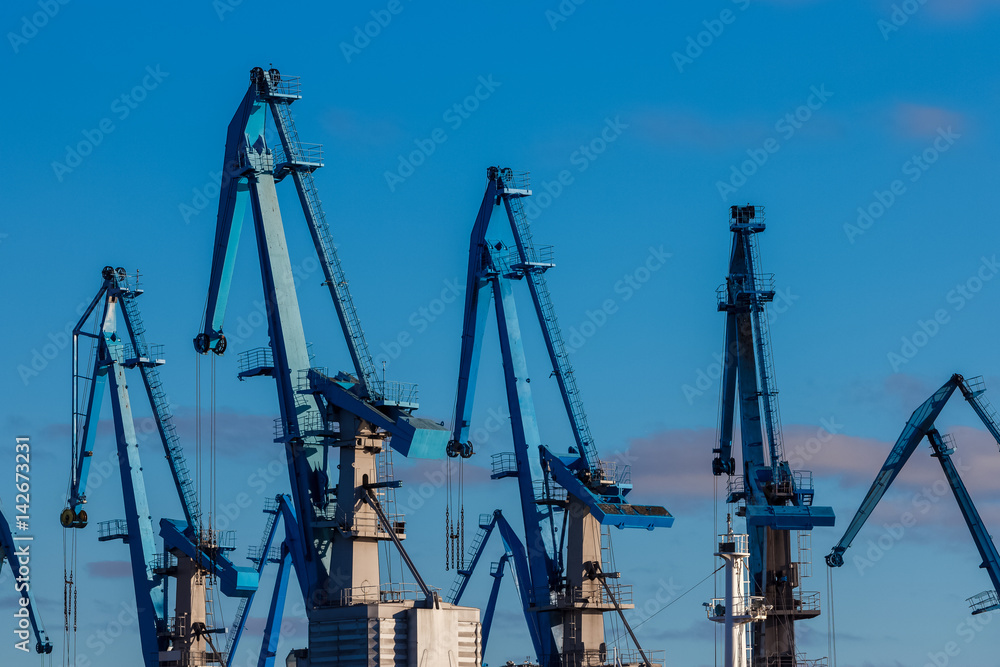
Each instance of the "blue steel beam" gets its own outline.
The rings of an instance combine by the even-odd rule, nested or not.
[[[931,429],[928,433],[928,438],[934,451],[933,456],[938,459],[948,481],[982,559],[981,568],[986,569],[996,592],[1000,596],[1000,555],[953,462],[950,455],[954,450],[948,447],[936,429]]]
[[[556,543],[552,531],[544,529],[547,522],[551,528],[555,525],[552,505],[540,505],[535,502],[535,482],[544,483],[545,477],[539,454],[541,443],[530,384],[530,379],[512,290],[508,281],[495,274],[491,278],[493,286],[508,404],[511,420],[518,474],[517,478],[531,579],[529,592],[530,600],[537,605],[547,605],[558,575],[554,560]],[[553,655],[556,641],[549,633],[542,633],[544,655]],[[545,628],[550,613],[540,612],[547,619],[538,623]]]
[[[17,619],[22,619],[26,614],[36,641],[35,652],[41,654],[50,654],[53,648],[39,615],[30,580],[23,581],[19,574],[20,566],[29,564],[30,558],[30,542],[15,538],[5,517],[0,510],[0,573],[2,573],[4,559],[8,561],[13,576],[17,582],[14,587],[19,595],[19,609],[12,614]],[[15,629],[14,634],[23,641],[27,642],[27,634],[18,634],[24,631]]]
[[[545,280],[544,271],[552,265],[539,262],[533,244],[529,222],[519,203],[519,198],[531,193],[514,188],[503,180],[505,175],[511,179],[510,170],[500,170],[498,178],[502,192],[502,199],[514,238],[520,260],[517,270],[526,280],[552,368],[577,447],[577,453],[583,464],[583,468],[598,471],[599,462],[595,443],[589,426],[573,371]]]
[[[236,566],[220,551],[216,550],[210,553],[199,542],[193,531],[187,526],[185,522],[164,518],[160,522],[160,533],[166,550],[181,553],[218,578],[221,584],[221,591],[228,597],[249,597],[258,589],[259,575],[255,568]]]
[[[487,646],[488,642],[501,584],[503,579],[505,566],[510,557],[507,553],[503,554],[498,562],[496,571],[490,573],[493,580],[486,609],[485,608],[482,623],[482,654],[486,656]]]
[[[563,659],[563,627],[572,609],[559,606],[558,593],[565,584],[561,530],[555,514],[566,511],[546,490],[557,486],[580,498],[599,522],[620,527],[650,528],[670,525],[674,519],[663,508],[630,505],[623,500],[632,487],[619,479],[608,485],[597,458],[550,299],[540,273],[553,265],[537,260],[527,221],[517,200],[531,192],[510,186],[511,172],[490,167],[486,191],[471,234],[455,421],[448,453],[453,456],[472,453],[468,438],[474,399],[474,389],[487,317],[491,301],[495,310],[513,438],[516,469],[500,475],[517,477],[525,544],[513,552],[515,579],[538,658],[548,667]],[[528,278],[534,311],[540,325],[576,444],[557,456],[542,445],[530,385],[530,378],[513,290],[513,281]],[[519,250],[516,258],[501,256],[502,245],[493,246],[485,240],[493,208],[503,204]],[[501,531],[508,546],[517,540],[508,526]]]
[[[459,604],[466,588],[484,552],[490,536],[495,528],[497,521],[495,514],[486,528],[482,538],[468,565],[465,569],[459,570],[459,575],[463,578],[453,597],[449,602],[455,605]],[[485,655],[485,648],[483,652]]]
[[[913,412],[853,518],[839,542],[826,557],[827,564],[832,567],[843,566],[843,556],[873,511],[916,448],[923,437],[931,430],[936,419],[958,385],[957,376],[953,376]]]
[[[496,178],[490,179],[471,234],[465,295],[465,304],[456,406],[456,415],[449,455],[472,455],[472,446],[469,439],[474,393],[479,366],[484,329],[493,293],[487,288],[490,284],[483,271],[490,261],[489,251],[486,247],[485,236],[494,207],[497,194]]]
[[[276,654],[289,579],[289,572],[292,562],[292,556],[286,542],[281,545],[281,555],[279,561],[279,566],[271,599],[267,618],[262,639],[262,644],[257,667],[273,667]]]
[[[225,341],[222,331],[232,280],[240,235],[249,197],[249,185],[246,175],[246,156],[252,146],[263,146],[264,136],[265,105],[257,98],[255,90],[251,85],[241,102],[228,128],[223,164],[223,178],[221,186],[215,241],[208,296],[202,331],[195,340],[195,348],[202,353],[213,350],[220,354],[225,351]]]
[[[514,566],[512,572],[536,656],[543,656],[544,639],[547,635],[551,635],[551,627],[544,625],[548,619],[542,618],[535,610],[536,605],[532,595],[530,566],[526,550],[523,544],[500,510],[496,510],[494,514],[506,554],[513,562]]]
[[[114,366],[109,374],[112,404],[121,474],[126,521],[130,537],[128,541],[138,620],[142,658],[146,667],[157,667],[159,663],[159,652],[166,649],[166,639],[160,637],[158,631],[165,617],[162,585],[162,577],[153,573],[150,566],[156,551],[151,515],[146,492],[124,369],[122,365],[124,346],[116,333],[114,308],[109,307],[104,322],[104,336],[100,358]]]

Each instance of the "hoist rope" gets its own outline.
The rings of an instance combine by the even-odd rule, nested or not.
[[[828,645],[829,667],[836,667],[837,662],[836,645],[836,635],[835,616],[834,599],[833,568],[827,566],[827,593],[829,602],[828,625]]]

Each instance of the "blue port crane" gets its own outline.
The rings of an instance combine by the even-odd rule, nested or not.
[[[832,508],[813,505],[814,493],[811,472],[791,470],[784,456],[773,359],[771,349],[767,304],[774,299],[774,275],[762,273],[757,235],[766,229],[763,206],[731,206],[729,225],[733,236],[727,281],[717,292],[719,311],[726,313],[726,320],[720,412],[719,445],[714,449],[713,474],[729,476],[727,502],[737,505],[735,514],[745,517],[749,536],[751,595],[764,597],[771,610],[765,620],[754,623],[751,642],[754,658],[771,667],[790,667],[796,664],[795,622],[819,615],[818,594],[800,592],[800,562],[793,560],[791,531],[806,533],[817,526],[834,526],[835,517]],[[742,475],[738,475],[732,444],[738,406],[742,452]]]
[[[34,649],[39,654],[50,654],[53,648],[42,622],[32,590],[32,581],[19,574],[22,566],[28,565],[31,557],[31,537],[19,535],[15,536],[5,516],[0,510],[0,572],[1,574],[4,562],[8,562],[15,581],[14,589],[18,594],[18,609],[12,614],[17,621],[26,620],[36,641]],[[20,641],[15,645],[28,645],[28,632],[24,626],[18,623],[21,627],[15,630],[15,635]]]
[[[532,194],[524,179],[508,168],[489,167],[487,187],[471,233],[455,420],[448,452],[453,458],[472,454],[470,438],[474,392],[488,313],[493,302],[496,317],[515,452],[493,455],[493,479],[513,478],[517,481],[524,535],[521,541],[500,512],[481,523],[468,568],[461,568],[451,598],[458,601],[494,527],[498,528],[504,543],[505,558],[494,572],[496,587],[504,564],[511,560],[524,615],[539,663],[546,667],[561,665],[599,665],[610,659],[604,635],[603,614],[628,609],[630,601],[621,598],[627,588],[614,583],[620,573],[603,571],[602,526],[650,529],[672,525],[674,518],[663,507],[631,504],[625,499],[632,489],[628,467],[600,460],[544,275],[552,267],[551,248],[536,247],[521,199]],[[536,416],[529,372],[514,295],[514,283],[526,283],[533,306],[572,433],[572,444],[560,447],[542,441]],[[515,244],[509,247],[486,238],[494,208],[503,206]],[[651,664],[636,641],[642,664]],[[484,626],[492,619],[489,613],[484,618]]]
[[[383,601],[378,544],[391,539],[415,577],[425,606],[438,605],[437,596],[426,586],[402,546],[405,525],[401,518],[385,511],[389,490],[400,485],[386,474],[387,444],[407,457],[443,458],[449,433],[441,424],[412,415],[418,406],[416,385],[386,381],[377,374],[312,174],[323,165],[322,147],[300,142],[289,107],[301,97],[299,79],[259,67],[252,70],[249,87],[229,125],[206,310],[201,330],[193,341],[200,354],[223,354],[228,344],[223,330],[240,237],[248,206],[255,235],[270,339],[268,347],[245,351],[241,356],[239,378],[272,377],[275,383],[279,408],[275,441],[285,449],[290,481],[291,511],[283,513],[291,562],[310,622],[310,659],[317,665],[317,642],[328,647],[323,659],[334,660],[339,609],[371,601]],[[275,185],[288,177],[292,179],[353,364],[351,371],[332,374],[311,364]],[[265,137],[265,119],[270,114],[280,145],[269,146]]]
[[[951,488],[982,559],[980,567],[986,570],[994,587],[968,599],[974,614],[1000,609],[1000,555],[951,457],[955,450],[950,438],[941,435],[934,423],[957,388],[1000,447],[1000,429],[995,412],[984,394],[985,386],[981,377],[966,379],[961,374],[955,374],[913,412],[840,541],[825,558],[830,568],[843,566],[845,553],[923,438],[927,438],[932,450],[932,456],[937,459]]]
[[[73,375],[72,456],[69,498],[59,518],[64,528],[79,529],[88,526],[87,485],[97,437],[97,429],[106,388],[111,398],[126,519],[101,522],[98,533],[99,541],[121,540],[129,546],[143,665],[153,667],[174,654],[185,660],[215,659],[210,634],[224,631],[204,624],[204,572],[218,578],[224,595],[241,598],[256,590],[258,578],[252,569],[234,566],[225,554],[232,547],[220,541],[219,532],[203,529],[197,497],[157,369],[164,362],[157,347],[145,343],[145,328],[136,300],[143,293],[122,268],[104,267],[101,286],[73,329]],[[157,549],[126,372],[138,368],[185,518],[181,520],[161,519],[159,532],[164,550]],[[174,624],[167,612],[168,577],[177,577]],[[82,368],[79,345],[81,337],[93,340],[90,364]],[[96,333],[83,330],[92,315],[96,315]]]

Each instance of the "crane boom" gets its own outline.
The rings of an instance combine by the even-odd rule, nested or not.
[[[985,390],[980,377],[967,380],[960,374],[953,374],[946,383],[914,411],[843,536],[826,557],[829,567],[841,567],[844,562],[844,554],[851,544],[921,440],[926,436],[932,448],[932,456],[938,459],[982,559],[981,567],[987,570],[994,588],[970,599],[974,614],[1000,608],[1000,555],[951,457],[954,449],[935,427],[935,421],[955,390],[959,389],[1000,447],[1000,431],[989,404],[982,395]]]
[[[958,385],[958,376],[954,376],[940,388],[913,412],[849,525],[841,539],[826,558],[828,565],[835,567],[843,566],[843,555],[850,546],[856,536],[920,442],[933,427],[934,422]]]

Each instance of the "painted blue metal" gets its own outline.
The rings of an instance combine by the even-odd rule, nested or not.
[[[458,577],[448,601],[452,604],[458,605],[459,604],[472,575],[480,560],[490,536],[495,528],[497,521],[496,516],[492,515],[488,523],[479,527],[481,531],[476,539],[478,543],[473,550],[472,556],[467,566],[458,570]]]
[[[514,566],[515,580],[538,660],[547,667],[562,661],[563,631],[572,607],[562,606],[560,594],[566,583],[563,550],[567,499],[555,497],[556,489],[580,500],[599,522],[620,527],[649,528],[672,525],[673,519],[664,508],[629,505],[624,499],[632,487],[625,475],[607,481],[606,471],[613,467],[599,463],[543,273],[554,266],[536,251],[520,199],[531,194],[526,188],[515,186],[511,170],[490,167],[486,191],[471,234],[455,421],[448,453],[453,456],[471,454],[470,431],[474,389],[490,301],[494,304],[511,422],[516,468],[494,473],[493,478],[513,477],[517,478],[524,532],[523,545],[505,520],[497,522]],[[576,445],[555,452],[541,441],[531,389],[529,373],[512,284],[520,280],[526,280]],[[494,207],[503,205],[518,249],[512,254],[506,253],[503,245],[485,240]],[[460,571],[459,595],[464,589],[468,575]],[[482,543],[472,559],[478,563]]]
[[[256,590],[248,596],[241,599],[232,626],[227,634],[227,643],[225,651],[227,667],[232,666],[253,602],[256,596]],[[274,540],[280,515],[280,510],[276,505],[272,507],[266,506],[264,510],[268,517],[258,551],[258,558],[255,568],[259,579],[269,560],[268,555]],[[292,502],[289,496],[288,502]],[[279,500],[283,496],[278,496]]]
[[[130,561],[136,601],[142,658],[146,667],[154,667],[159,664],[159,652],[167,647],[158,630],[163,626],[164,608],[162,577],[153,573],[150,565],[157,551],[155,543],[150,510],[148,503],[125,375],[122,363],[124,347],[115,330],[115,312],[113,303],[109,300],[104,319],[104,343],[98,356],[98,363],[112,364],[112,370],[109,374],[112,404],[121,473],[125,516],[129,532]]]
[[[937,458],[948,481],[982,559],[980,567],[986,570],[992,582],[994,591],[1000,597],[1000,555],[975,505],[950,455],[955,450],[947,446],[937,430],[933,429],[927,434],[934,453],[931,455]],[[976,609],[973,613],[980,613],[997,608],[995,604],[987,608]]]
[[[512,576],[522,605],[522,609],[536,656],[549,655],[544,652],[546,635],[552,634],[551,626],[544,625],[548,620],[537,613],[536,606],[531,594],[531,576],[530,565],[527,551],[516,532],[499,510],[495,510],[497,525],[505,549],[505,553],[513,562]]]
[[[735,513],[746,517],[750,553],[749,568],[752,595],[763,595],[774,608],[784,610],[754,625],[752,640],[755,659],[776,665],[796,662],[795,621],[809,617],[795,611],[796,561],[792,560],[790,530],[808,531],[815,527],[835,525],[833,508],[812,506],[813,489],[800,486],[807,475],[793,473],[783,456],[781,428],[766,306],[774,298],[773,275],[762,273],[757,235],[765,230],[763,208],[750,205],[730,208],[731,253],[726,284],[719,288],[718,310],[726,313],[718,446],[714,449],[713,474],[735,476],[736,462],[732,449],[736,413],[739,409],[743,475],[731,481],[727,502],[736,504]]]
[[[282,77],[277,70],[253,69],[249,88],[230,125],[225,156],[227,182],[223,183],[207,306],[202,329],[194,341],[197,352],[225,352],[223,325],[242,218],[248,203],[251,208],[272,353],[266,373],[275,379],[282,426],[278,440],[286,449],[291,489],[291,507],[282,507],[291,562],[309,615],[313,608],[341,600],[344,589],[352,586],[339,573],[354,569],[345,541],[354,539],[337,528],[351,524],[357,492],[350,477],[355,451],[334,443],[341,422],[365,423],[390,433],[389,444],[406,455],[440,458],[448,445],[447,429],[410,414],[417,407],[414,388],[385,385],[376,373],[311,173],[323,164],[319,151],[300,143],[288,105],[299,98],[297,77]],[[351,354],[354,374],[343,373],[331,378],[311,366],[274,183],[291,174]],[[263,110],[270,107],[282,147],[272,151],[265,141]],[[369,458],[371,451],[357,455]],[[337,521],[331,520],[337,507]]]
[[[9,524],[0,510],[0,573],[2,573],[4,559],[8,562],[15,581],[14,589],[18,592],[19,608],[13,613],[14,619],[22,619],[26,613],[33,634],[36,640],[35,651],[40,654],[50,654],[53,648],[42,622],[32,590],[32,584],[18,575],[20,566],[29,562],[31,555],[31,538],[15,538]],[[19,636],[15,629],[15,637],[27,643],[27,635]]]
[[[674,518],[664,507],[635,505],[625,502],[624,497],[626,490],[620,489],[613,479],[602,486],[600,495],[581,482],[578,476],[579,472],[570,469],[561,459],[542,447],[540,454],[553,480],[586,505],[594,517],[603,525],[609,525],[620,529],[627,528],[643,528],[649,530],[660,527],[665,528],[673,525]]]
[[[496,565],[496,568],[491,571],[491,576],[493,579],[487,605],[483,613],[481,638],[482,654],[486,654],[488,642],[501,584],[503,579],[505,566],[510,557],[505,552]]]
[[[164,518],[160,522],[160,534],[166,550],[185,555],[199,566],[217,577],[221,585],[221,591],[228,597],[248,597],[258,589],[259,575],[255,568],[236,566],[218,549],[209,549],[198,541],[197,537],[185,522]]]
[[[193,529],[201,525],[200,504],[179,438],[172,420],[172,416],[157,368],[161,361],[153,358],[144,337],[145,329],[136,299],[143,292],[129,288],[126,276],[116,272],[113,278],[115,284],[108,289],[109,296],[118,299],[131,343],[134,359],[126,360],[125,365],[138,367],[153,413],[154,419],[186,521]]]
[[[826,558],[827,564],[832,567],[843,566],[843,556],[879,502],[921,441],[933,427],[935,421],[949,399],[959,385],[958,376],[954,376],[913,412],[893,447],[856,513],[841,539]]]
[[[284,607],[287,593],[292,557],[287,544],[282,542],[278,569],[262,640],[262,644],[257,667],[273,667],[277,650]]]
[[[994,601],[1000,596],[1000,556],[950,456],[954,450],[947,445],[935,427],[935,420],[958,388],[1000,446],[1000,430],[982,395],[985,389],[974,390],[963,376],[956,374],[913,412],[842,538],[825,559],[830,567],[842,567],[845,553],[893,481],[915,450],[920,441],[926,436],[943,470],[983,561],[981,567],[987,570],[995,591]],[[996,605],[987,605],[972,612],[979,613],[993,609]]]
[[[86,527],[86,486],[105,386],[109,385],[121,473],[130,558],[137,609],[143,663],[149,667],[159,664],[159,652],[168,649],[170,640],[165,612],[166,580],[152,565],[157,552],[150,508],[146,493],[126,376],[126,369],[139,367],[185,517],[183,521],[163,520],[168,524],[165,548],[189,555],[207,569],[221,576],[223,593],[245,597],[257,586],[257,573],[247,568],[236,568],[218,549],[208,554],[198,546],[195,537],[200,510],[155,366],[163,362],[153,358],[145,341],[142,319],[134,300],[142,291],[130,287],[124,269],[105,268],[102,273],[104,280],[97,295],[74,329],[74,400],[78,392],[77,382],[84,377],[79,370],[78,336],[94,337],[96,346],[93,369],[87,376],[90,380],[86,413],[78,413],[74,402],[73,425],[74,441],[79,446],[67,507],[60,518],[64,526],[78,528]],[[101,331],[98,335],[85,334],[82,329],[101,303],[100,319]],[[83,417],[83,433],[78,430],[78,420]],[[124,326],[119,327],[119,313]],[[126,339],[130,346],[126,356]]]
[[[310,369],[306,375],[310,390],[321,394],[329,403],[363,419],[386,431],[392,436],[390,443],[392,448],[409,458],[440,458],[448,445],[449,430],[437,422],[411,415],[407,411],[391,405],[379,409],[346,388],[343,382],[326,375],[318,369]]]

